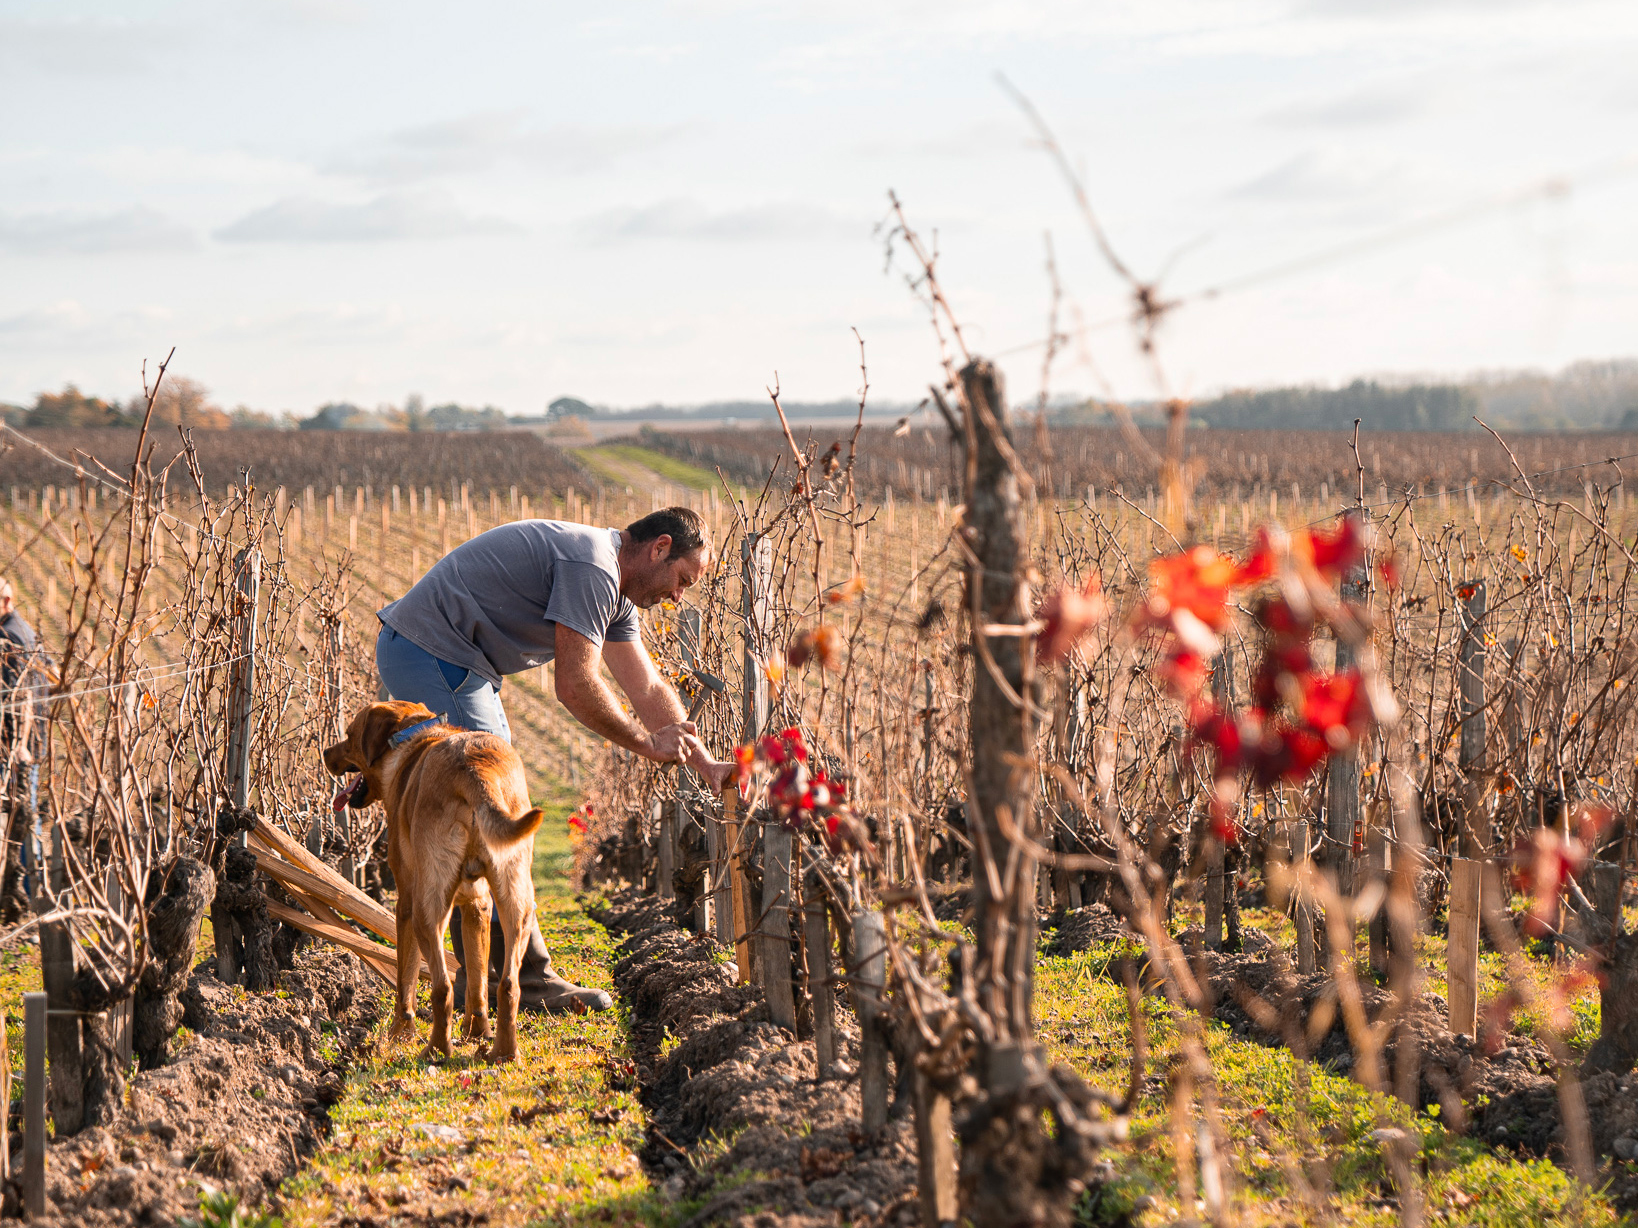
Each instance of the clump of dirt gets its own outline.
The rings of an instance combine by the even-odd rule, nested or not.
[[[92,1228],[175,1224],[180,1216],[197,1214],[200,1183],[235,1191],[247,1204],[259,1204],[313,1152],[329,1128],[329,1107],[341,1096],[347,1064],[366,1041],[379,1012],[379,984],[353,955],[322,945],[298,954],[295,969],[279,974],[279,994],[253,994],[218,982],[208,961],[193,971],[182,994],[183,1025],[195,1033],[167,1065],[135,1075],[116,1121],[66,1138],[48,1148],[46,1171],[48,1216],[37,1223]],[[6,1214],[20,1209],[20,1168],[5,1190]],[[12,1155],[21,1156],[21,1134],[12,1133]]]
[[[631,1009],[638,1075],[651,1126],[642,1159],[668,1199],[703,1200],[683,1228],[712,1223],[770,1226],[912,1224],[916,1219],[916,1150],[909,1117],[894,1117],[876,1137],[862,1135],[857,1077],[859,1030],[850,1012],[838,1003],[838,1050],[844,1072],[822,1083],[817,1079],[813,1046],[770,1024],[760,987],[736,985],[715,940],[687,933],[669,920],[660,901],[627,891],[591,914],[613,932],[625,935],[614,972],[615,986]],[[686,1152],[712,1137],[731,1141],[717,1159],[695,1169]]]
[[[1044,953],[1050,956],[1066,956],[1088,950],[1095,946],[1119,943],[1136,937],[1125,920],[1101,902],[1053,915],[1046,921]]]

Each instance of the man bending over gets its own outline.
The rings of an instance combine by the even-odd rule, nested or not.
[[[591,732],[655,762],[686,762],[700,773],[713,791],[720,791],[732,767],[707,753],[674,688],[662,678],[642,642],[637,611],[667,599],[677,602],[709,563],[711,546],[706,525],[690,508],[671,507],[649,514],[622,530],[535,519],[501,525],[465,542],[436,563],[406,595],[377,612],[383,625],[375,647],[378,670],[392,699],[422,703],[453,726],[511,737],[500,695],[503,677],[555,661],[557,698]],[[533,913],[520,979],[523,1010],[601,1010],[611,1005],[607,993],[574,985],[555,974]],[[627,716],[598,671],[599,656],[626,696],[637,719]],[[494,921],[489,992],[494,992],[504,942]],[[464,961],[458,909],[452,919],[455,952]],[[456,1002],[465,1000],[465,963],[454,987]]]

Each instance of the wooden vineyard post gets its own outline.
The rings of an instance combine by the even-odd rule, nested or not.
[[[248,803],[250,768],[250,739],[252,726],[260,576],[260,551],[242,549],[236,556],[238,598],[235,612],[239,657],[230,668],[226,776],[232,806],[243,809]],[[228,985],[238,985],[241,973],[239,954],[240,935],[231,914],[212,905],[212,920],[219,980]],[[241,831],[232,838],[240,848],[247,846],[246,834]]]
[[[751,966],[747,932],[751,923],[747,905],[747,884],[743,869],[741,843],[741,823],[738,818],[739,795],[737,785],[731,782],[722,794],[724,839],[727,856],[726,873],[730,903],[729,910],[719,909],[719,938],[734,945],[738,975],[742,984],[751,981]],[[720,924],[726,918],[727,926]]]
[[[1451,1032],[1474,1036],[1477,1018],[1477,961],[1478,957],[1480,885],[1482,863],[1477,860],[1457,857],[1452,860],[1450,901],[1448,911],[1447,968],[1449,1023]]]
[[[931,816],[934,804],[933,781],[933,719],[934,715],[932,665],[931,660],[924,660],[921,664],[924,681],[924,707],[922,711],[923,737],[922,776],[926,797],[927,812]]]
[[[24,994],[25,1030],[24,1036],[25,1056],[24,1142],[22,1185],[25,1214],[30,1218],[43,1217],[46,1207],[45,1172],[46,1129],[46,1067],[48,995],[42,992]]]
[[[888,1103],[887,1045],[880,1026],[881,996],[886,984],[886,937],[884,920],[879,912],[865,909],[852,918],[855,1010],[861,1025],[860,1083],[862,1112],[861,1129],[869,1137],[886,1124]]]
[[[128,1063],[132,1055],[134,1039],[134,994],[109,1007],[108,1012],[110,1037],[117,1057],[123,1063]],[[111,864],[105,874],[105,891],[110,907],[122,914],[126,912],[124,895],[114,868]],[[4,1051],[3,1034],[0,1034],[0,1052]],[[10,1103],[1,1096],[0,1103]],[[4,1161],[0,1160],[0,1169]]]
[[[1485,775],[1486,763],[1485,667],[1484,621],[1487,596],[1483,580],[1474,582],[1463,595],[1462,632],[1458,655],[1458,680],[1461,717],[1459,759],[1464,778],[1463,807],[1458,854],[1472,865],[1459,874],[1453,862],[1447,950],[1451,1030],[1471,1034],[1475,1023],[1479,920],[1486,902],[1481,899],[1482,879],[1478,866],[1488,853]]]
[[[1290,849],[1290,862],[1295,879],[1295,920],[1297,935],[1297,961],[1299,974],[1309,974],[1315,972],[1314,915],[1310,891],[1304,879],[1312,871],[1309,862],[1309,828],[1307,820],[1300,820],[1293,825]]]
[[[1621,866],[1617,863],[1599,860],[1592,862],[1588,869],[1591,899],[1597,914],[1611,925],[1613,933],[1620,933],[1620,903],[1624,876]]]
[[[1208,833],[1205,840],[1204,946],[1207,950],[1220,951],[1223,947],[1224,895],[1225,866],[1223,842],[1213,833]]]
[[[828,903],[822,882],[815,871],[810,870],[804,881],[804,939],[807,981],[812,1008],[814,1041],[818,1079],[822,1081],[830,1077],[836,1061],[833,992],[830,963],[831,941]]]
[[[914,1075],[915,1118],[918,1158],[918,1190],[921,1228],[945,1228],[956,1224],[959,1216],[957,1174],[951,1104],[949,1097],[938,1092],[924,1073],[918,1068]]]
[[[673,878],[675,863],[675,843],[676,825],[673,819],[673,808],[666,806],[663,799],[656,798],[652,805],[653,816],[658,835],[657,862],[657,895],[662,900],[674,900]],[[680,795],[676,803],[680,806]]]
[[[65,921],[40,927],[40,954],[44,997],[54,1007],[49,1014],[42,1012],[40,1034],[50,1050],[51,1110],[56,1134],[61,1138],[78,1132],[83,1124],[84,1103],[81,1019],[72,1001],[75,975],[73,935]],[[47,876],[53,899],[67,891],[61,824],[52,825]],[[25,1044],[32,1045],[33,1039],[25,1037]]]
[[[743,744],[753,744],[767,723],[769,708],[768,682],[762,667],[762,647],[767,635],[770,613],[768,597],[772,567],[772,542],[752,534],[741,539],[741,608],[743,637],[741,739]],[[731,785],[725,795],[724,816],[735,813],[735,820],[724,825],[729,854],[727,867],[733,911],[732,932],[742,980],[750,981],[752,973],[752,949],[748,935],[757,920],[743,866],[754,829],[744,831],[753,816],[738,817],[738,788]],[[774,877],[764,865],[765,883]],[[788,968],[788,943],[783,954]],[[788,875],[788,844],[784,863]],[[785,917],[785,933],[789,927],[788,912]]]
[[[1462,823],[1458,850],[1462,857],[1483,860],[1489,853],[1486,775],[1488,766],[1486,753],[1487,721],[1485,710],[1487,649],[1484,641],[1487,598],[1486,583],[1479,579],[1465,592],[1462,610],[1462,634],[1458,655],[1458,679],[1461,718],[1459,760],[1464,779]],[[1471,908],[1476,917],[1494,902],[1475,900]],[[1478,878],[1474,879],[1475,890],[1484,890]],[[1452,877],[1452,894],[1457,885]]]
[[[759,964],[770,1020],[774,1025],[795,1032],[795,1008],[792,979],[791,924],[792,832],[781,821],[763,825],[763,889],[758,938],[761,949]]]
[[[1370,968],[1377,977],[1385,976],[1389,969],[1389,929],[1387,908],[1384,904],[1373,913],[1368,922]],[[1385,831],[1380,824],[1372,824],[1367,831],[1366,842],[1367,861],[1372,881],[1387,884],[1389,877],[1389,849]]]

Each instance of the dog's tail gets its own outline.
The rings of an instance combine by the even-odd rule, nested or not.
[[[508,846],[533,837],[545,816],[541,809],[533,808],[516,817],[509,817],[502,811],[491,805],[483,807],[484,817],[483,824],[486,837],[497,846]]]

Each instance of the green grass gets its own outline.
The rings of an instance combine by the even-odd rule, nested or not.
[[[1593,1193],[1580,1196],[1570,1177],[1547,1161],[1520,1162],[1473,1139],[1452,1136],[1435,1119],[1282,1050],[1238,1038],[1214,1022],[1205,1035],[1232,1155],[1224,1167],[1233,1174],[1231,1222],[1251,1226],[1338,1222],[1385,1227],[1398,1222],[1394,1185],[1377,1130],[1407,1130],[1419,1143],[1418,1167],[1432,1223],[1500,1228],[1614,1224],[1619,1221],[1607,1200]],[[1124,992],[1104,971],[1122,952],[1111,946],[1038,961],[1036,988],[1038,1033],[1053,1056],[1074,1066],[1092,1085],[1117,1093],[1125,1086],[1129,1057],[1129,1026]],[[1179,1053],[1179,1030],[1164,999],[1152,994],[1144,1000],[1151,1047],[1145,1073],[1160,1086],[1141,1098],[1131,1120],[1130,1137],[1110,1153],[1117,1178],[1088,1216],[1092,1223],[1110,1223],[1144,1197],[1153,1201],[1137,1222],[1157,1226],[1197,1212],[1180,1206],[1166,1079]]]
[[[525,1015],[520,1021],[520,1061],[492,1068],[475,1061],[471,1046],[461,1047],[446,1066],[430,1066],[417,1056],[429,1028],[421,1022],[417,1042],[372,1055],[354,1067],[344,1099],[333,1108],[334,1133],[309,1166],[283,1186],[283,1215],[290,1228],[331,1223],[339,1214],[406,1214],[419,1223],[456,1207],[486,1212],[495,1226],[543,1221],[662,1224],[669,1214],[635,1160],[646,1125],[635,1091],[610,1087],[609,1067],[626,1059],[626,1022],[620,1009],[586,1017]],[[612,940],[575,902],[566,880],[572,853],[566,826],[567,805],[553,803],[536,841],[535,877],[541,929],[560,973],[577,982],[608,988]],[[412,1127],[416,1122],[453,1128],[461,1140],[442,1141]],[[512,1109],[527,1110],[544,1104],[549,1107],[526,1126],[512,1120]],[[592,1120],[616,1109],[617,1120]]]
[[[696,491],[720,488],[720,482],[713,471],[692,465],[663,453],[631,444],[604,444],[574,450],[573,455],[599,476],[620,485],[631,484],[620,462],[643,467],[658,475],[667,482]]]
[[[18,944],[0,950],[0,1000],[3,1004],[7,1046],[15,1096],[21,1098],[24,1072],[24,994],[41,991],[43,987],[37,945]]]

